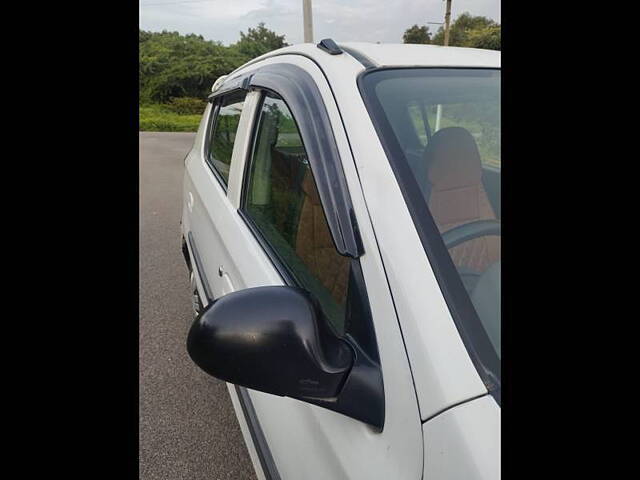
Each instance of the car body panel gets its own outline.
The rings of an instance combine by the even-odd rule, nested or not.
[[[323,58],[323,69],[330,82],[344,125],[358,127],[346,128],[358,175],[392,291],[410,361],[423,420],[449,407],[487,392],[476,370],[457,330],[428,259],[425,253],[399,187],[356,84],[357,75],[364,71],[363,65],[346,53],[340,62],[331,62]]]
[[[362,235],[366,253],[360,259],[368,292],[377,292],[369,298],[377,336],[386,340],[378,343],[385,384],[386,422],[382,433],[363,423],[340,414],[295,400],[251,390],[247,390],[281,478],[402,478],[415,479],[420,477],[422,469],[422,437],[419,412],[409,366],[374,236],[368,224],[368,217],[349,147],[332,94],[323,74],[313,62],[298,55],[269,60],[254,67],[269,63],[288,62],[304,68],[318,85],[330,117]],[[215,254],[202,254],[207,278],[218,277],[219,263],[230,277],[234,290],[263,285],[282,284],[282,280],[238,212],[240,197],[238,191],[246,157],[248,136],[239,130],[234,147],[228,194],[224,199],[219,198],[222,189],[205,189],[215,178],[204,174],[208,166],[196,157],[188,162],[188,176],[203,177],[190,184],[187,180],[184,186],[198,190],[194,197],[207,210],[218,230],[219,240],[210,232],[201,235],[209,250],[215,241],[223,244]],[[246,100],[239,127],[252,125],[255,112]],[[217,280],[212,280],[219,285],[214,289],[217,296],[223,292]]]
[[[299,401],[251,390],[246,390],[280,477],[348,479],[391,478],[405,479],[440,478],[446,466],[432,457],[439,439],[448,442],[447,458],[463,461],[450,449],[474,447],[464,427],[480,436],[481,428],[499,428],[499,408],[483,384],[458,333],[390,165],[359,92],[356,80],[366,67],[350,54],[330,55],[310,43],[277,50],[252,61],[228,75],[222,84],[266,65],[288,63],[304,68],[318,86],[330,119],[366,254],[360,258],[378,342],[385,389],[385,426],[381,433],[352,418]],[[210,282],[214,297],[248,287],[283,284],[282,278],[238,211],[246,160],[250,154],[252,128],[258,108],[258,92],[248,93],[234,147],[228,189],[222,188],[204,159],[204,143],[210,104],[199,128],[194,145],[185,162],[183,234],[193,233],[201,260],[202,276]],[[344,44],[356,49],[378,65],[398,65],[500,67],[500,53],[448,47],[367,45]],[[264,470],[235,386],[227,384],[258,478],[273,478]],[[470,456],[483,472],[495,473],[495,458],[484,464]],[[468,417],[479,414],[493,415],[493,420],[473,420]],[[198,292],[205,299],[203,280],[197,280]],[[470,410],[461,409],[467,401],[474,405]],[[494,447],[483,452],[496,456]],[[462,466],[455,473],[472,471]],[[450,438],[442,429],[451,428]]]
[[[452,408],[425,423],[423,427],[425,442],[425,456],[424,479],[471,480],[491,480],[500,478],[501,472],[500,466],[501,424],[501,409],[489,394],[477,399]]]
[[[266,476],[257,448],[253,441],[249,425],[244,413],[236,388],[233,384],[226,383],[235,413],[239,423],[242,434],[250,456],[251,461],[254,467],[258,480],[272,480],[272,478]]]
[[[374,62],[378,66],[409,66],[432,67],[476,67],[499,68],[501,55],[499,51],[457,47],[446,47],[437,45],[395,44],[388,43],[380,44],[349,42],[340,44],[355,50]]]

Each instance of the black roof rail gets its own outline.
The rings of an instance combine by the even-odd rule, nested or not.
[[[350,47],[343,46],[340,47],[343,51],[351,56],[363,65],[365,69],[369,69],[376,68],[378,65],[371,59],[362,53],[362,52]]]
[[[343,50],[336,44],[334,40],[328,38],[320,41],[316,46],[322,50],[323,50],[332,55],[342,54]]]
[[[340,46],[332,39],[328,38],[320,41],[317,45],[317,47],[332,55],[336,55],[346,53],[353,57],[367,69],[377,68],[377,64],[368,57],[357,50],[346,46]]]

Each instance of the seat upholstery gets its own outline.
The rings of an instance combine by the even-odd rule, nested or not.
[[[335,249],[309,165],[300,158],[304,151],[285,154],[272,144],[270,148],[271,188],[271,196],[274,208],[271,214],[274,227],[284,235],[309,274],[318,280],[326,290],[336,304],[341,305],[345,303],[348,280],[349,262],[347,258],[339,255]]]
[[[425,150],[425,160],[427,168],[427,178],[430,185],[428,206],[441,234],[456,226],[478,220],[492,219],[496,218],[482,183],[482,168],[480,156],[476,142],[468,130],[460,127],[448,127],[440,130],[433,135]],[[471,240],[449,250],[456,267],[465,267],[477,272],[483,271],[490,265],[500,259],[500,238],[495,236],[485,236]]]
[[[338,254],[335,248],[324,214],[320,200],[310,169],[307,168],[302,184],[302,189],[305,194],[300,213],[295,249],[300,258],[320,281],[338,304],[344,304],[347,291],[349,263],[348,259]]]

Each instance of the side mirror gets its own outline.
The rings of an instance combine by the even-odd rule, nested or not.
[[[192,360],[207,373],[224,381],[275,395],[291,397],[324,407],[363,421],[381,429],[384,422],[384,397],[380,370],[359,349],[357,345],[337,337],[328,326],[317,305],[303,289],[285,286],[270,286],[245,289],[228,294],[211,303],[194,322],[188,334],[187,349]]]

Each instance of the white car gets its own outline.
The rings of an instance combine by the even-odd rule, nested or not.
[[[317,44],[291,46],[260,56],[216,82],[185,166],[182,223],[183,251],[191,273],[196,318],[186,339],[189,356],[206,372],[226,382],[258,478],[274,479],[463,479],[500,479],[501,366],[500,353],[500,52],[439,46],[348,43],[339,45],[328,39]]]

